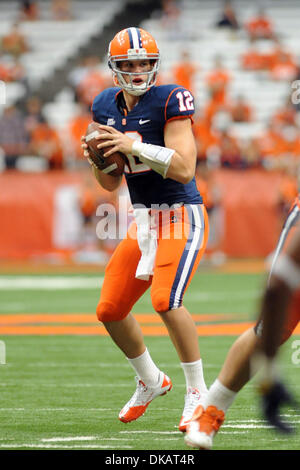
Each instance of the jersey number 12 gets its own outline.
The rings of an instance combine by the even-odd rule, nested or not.
[[[179,91],[176,95],[177,100],[178,98],[179,104],[179,110],[180,112],[190,110],[194,110],[193,97],[189,91],[187,90],[183,91],[184,92]]]

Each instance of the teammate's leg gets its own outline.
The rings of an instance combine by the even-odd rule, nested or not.
[[[208,449],[212,448],[213,437],[224,421],[226,412],[233,402],[237,394],[250,379],[256,371],[253,368],[253,356],[259,349],[261,326],[262,326],[259,319],[255,327],[248,330],[237,339],[230,349],[217,379],[213,383],[205,397],[201,406],[197,409],[192,421],[187,430],[185,440],[188,445],[199,448]],[[269,281],[274,266],[285,245],[292,228],[298,223],[300,214],[299,195],[292,206],[284,225],[278,241],[269,276]],[[289,311],[288,318],[283,331],[282,339],[282,343],[286,341],[292,333],[297,324],[300,319],[300,292],[295,292]]]
[[[250,328],[239,337],[236,340],[231,347],[228,353],[219,375],[218,379],[223,385],[232,391],[237,393],[250,379],[253,374],[251,370],[251,358],[258,347],[259,343],[259,339],[255,333],[254,329]]]
[[[258,321],[255,328],[251,328],[236,339],[229,351],[217,379],[213,383],[204,397],[200,407],[196,411],[193,420],[187,430],[187,434],[185,440],[188,445],[202,449],[211,449],[213,442],[213,438],[216,433],[224,421],[226,412],[232,404],[238,393],[248,381],[252,378],[256,371],[253,366],[253,359],[255,354],[259,351],[260,343],[260,322]],[[293,301],[290,307],[287,321],[284,328],[281,343],[285,342],[291,335],[300,320],[300,292],[297,291],[294,296]]]
[[[189,446],[204,449],[211,449],[213,442],[213,438],[216,433],[224,421],[226,412],[233,402],[238,392],[251,378],[251,359],[259,343],[259,339],[256,335],[253,328],[250,328],[237,339],[231,347],[227,355],[221,370],[217,378],[210,387],[208,392],[204,397],[200,405],[196,410],[192,420],[187,429],[187,433],[185,437],[185,441]]]

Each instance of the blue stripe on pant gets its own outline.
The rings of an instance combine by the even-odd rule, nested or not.
[[[179,263],[174,281],[172,286],[169,307],[170,310],[180,307],[185,289],[191,275],[200,247],[201,247],[204,234],[204,219],[202,210],[200,205],[186,205],[185,208],[187,209],[190,226],[189,235],[183,252]]]

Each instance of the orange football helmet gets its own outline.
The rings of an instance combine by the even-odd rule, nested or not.
[[[160,63],[160,53],[156,42],[152,35],[140,28],[130,27],[118,32],[109,45],[108,58],[108,63],[113,72],[115,83],[132,95],[138,96],[143,94],[151,87],[155,85]],[[119,65],[119,61],[130,60],[151,60],[152,67],[151,71],[143,72],[143,75],[147,75],[147,81],[140,85],[135,84],[133,81],[135,75],[140,75],[140,73],[126,72],[120,70]],[[131,78],[128,84],[124,78],[124,74]]]

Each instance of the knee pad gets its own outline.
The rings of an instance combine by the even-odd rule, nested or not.
[[[157,289],[153,292],[151,292],[151,297],[152,303],[154,310],[158,313],[162,313],[166,312],[171,309],[170,308],[169,302],[170,304],[170,293],[168,289],[160,288],[162,289]]]
[[[129,312],[123,310],[121,305],[117,305],[112,302],[102,301],[103,302],[99,302],[96,311],[98,320],[104,323],[106,322],[119,321],[126,317],[127,316]]]

